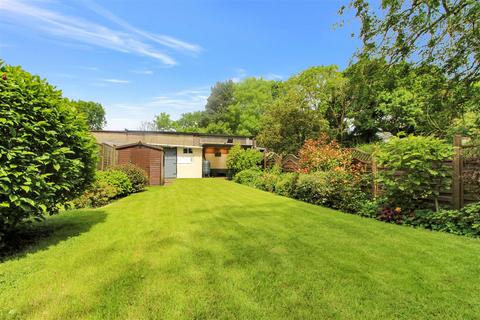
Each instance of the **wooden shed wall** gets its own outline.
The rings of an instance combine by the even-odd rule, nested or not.
[[[150,185],[163,185],[163,151],[156,149],[143,146],[131,146],[133,147],[123,148],[118,150],[118,163],[121,164],[128,163],[132,163],[145,170],[148,176]]]

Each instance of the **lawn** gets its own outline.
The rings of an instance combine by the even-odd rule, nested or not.
[[[0,318],[69,319],[322,319],[332,318],[355,319],[427,319],[478,319],[480,312],[480,240],[387,224],[315,206],[218,179],[193,180],[179,180],[167,187],[152,187],[148,191],[132,195],[99,209],[71,211],[49,219],[42,228],[53,229],[53,233],[25,251],[0,263]]]

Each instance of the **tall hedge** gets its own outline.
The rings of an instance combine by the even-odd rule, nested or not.
[[[83,192],[94,179],[96,160],[96,146],[93,138],[88,131],[86,124],[57,89],[38,77],[16,67],[5,65],[0,60],[0,248],[6,235],[20,223],[34,219],[39,220],[46,214],[56,213],[64,202],[71,200]]]

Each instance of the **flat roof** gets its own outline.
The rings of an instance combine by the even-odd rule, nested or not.
[[[194,132],[190,132],[168,131],[152,131],[132,130],[91,130],[91,132],[95,132],[102,133],[102,132],[109,133],[122,133],[145,134],[164,134],[183,135],[202,136],[221,137],[230,138],[228,137],[235,138],[245,138],[252,139],[255,137],[251,136],[234,135],[220,134],[214,134]]]
[[[228,147],[230,148],[236,145],[233,143],[204,143],[203,142],[202,147]],[[254,147],[251,145],[239,144],[243,147],[249,147],[247,148]]]

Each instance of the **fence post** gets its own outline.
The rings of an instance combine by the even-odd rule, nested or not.
[[[452,165],[453,165],[453,170],[452,193],[452,203],[453,209],[458,210],[462,208],[464,204],[463,183],[462,179],[463,171],[462,143],[462,135],[455,135],[453,140],[454,154]]]
[[[378,181],[377,183],[378,173],[378,168],[375,160],[372,156],[371,165],[371,167],[373,179],[373,186],[372,190],[374,199],[376,199],[378,196],[379,190]]]
[[[100,170],[104,171],[104,145],[102,144],[98,145],[100,146],[100,158],[99,156],[100,160]]]
[[[118,165],[118,149],[117,151],[116,146],[114,143],[113,148],[113,166]]]

